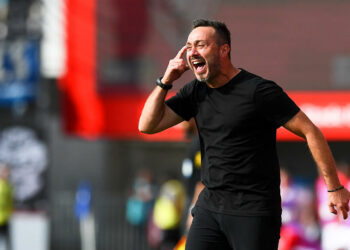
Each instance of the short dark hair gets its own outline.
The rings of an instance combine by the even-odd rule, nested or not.
[[[219,21],[203,19],[197,19],[193,21],[192,29],[194,29],[198,27],[213,27],[218,36],[218,43],[220,46],[224,44],[228,44],[231,50],[231,41],[230,32],[227,27],[225,23]],[[229,52],[229,56],[230,58],[230,54]]]

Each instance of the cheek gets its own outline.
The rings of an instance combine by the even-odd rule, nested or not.
[[[219,60],[219,55],[217,54],[212,54],[210,55],[209,55],[206,57],[207,61],[213,63],[217,63]]]
[[[191,70],[193,68],[188,57],[186,58],[187,64],[190,68]]]

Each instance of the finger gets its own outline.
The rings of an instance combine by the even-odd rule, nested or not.
[[[183,46],[177,54],[175,58],[179,59],[182,58],[186,50],[187,46],[185,46],[187,45]]]
[[[342,203],[344,204],[339,204],[337,207],[340,209],[344,219],[347,219],[348,217],[349,207],[348,203]]]
[[[349,211],[349,204],[347,202],[344,206],[345,209],[348,213]]]
[[[189,66],[187,65],[183,65],[181,68],[181,69],[184,73],[185,71],[189,70]]]
[[[329,209],[331,213],[336,214],[337,214],[337,212],[334,206],[335,205],[329,205]]]
[[[182,59],[174,59],[170,62],[170,66],[174,66],[174,67],[178,66],[185,65],[185,61]]]
[[[341,210],[343,217],[344,220],[348,218],[348,213],[345,208]]]
[[[185,71],[189,69],[189,67],[183,59],[174,59],[170,62],[169,66],[175,69],[177,68],[178,69]]]

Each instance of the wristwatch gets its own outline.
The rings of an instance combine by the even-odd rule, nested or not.
[[[163,77],[159,77],[158,79],[157,77],[156,84],[163,89],[168,90],[172,88],[172,85],[168,84],[163,84],[161,81]]]

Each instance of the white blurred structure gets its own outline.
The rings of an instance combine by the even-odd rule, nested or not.
[[[49,250],[49,220],[47,215],[43,213],[35,212],[17,212],[13,214],[10,223],[10,234],[11,250]]]
[[[42,29],[43,35],[41,45],[41,72],[44,77],[53,78],[57,78],[62,75],[65,71],[66,50],[65,43],[65,14],[65,0],[42,0],[42,15],[43,18],[42,23]]]

